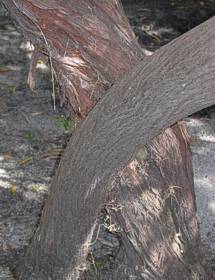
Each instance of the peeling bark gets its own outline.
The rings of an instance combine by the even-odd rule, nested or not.
[[[104,206],[114,223],[121,229],[116,235],[119,241],[119,249],[114,258],[114,265],[107,270],[96,267],[97,279],[106,279],[166,279],[204,279],[205,275],[199,262],[199,240],[198,227],[195,214],[195,202],[190,154],[182,125],[175,125],[158,136],[160,132],[185,116],[215,103],[214,94],[214,70],[215,66],[214,53],[214,18],[156,52],[151,58],[146,58],[138,65],[134,67],[143,56],[124,15],[121,5],[116,1],[46,1],[45,5],[42,1],[3,0],[3,2],[28,35],[51,59],[69,109],[84,117],[108,88],[118,79],[130,69],[134,68],[110,89],[95,107],[72,137],[53,182],[50,195],[43,213],[41,224],[25,257],[17,271],[20,279],[45,279],[95,279],[95,275],[86,274],[87,257],[94,252],[92,248],[92,236],[97,226],[97,216]],[[150,145],[144,146],[156,136]],[[91,95],[96,97],[92,102]]]
[[[1,0],[27,36],[39,50],[49,57],[53,66],[56,75],[62,98],[72,115],[77,114],[84,118],[114,81],[125,73],[144,56],[129,25],[120,2],[114,0],[108,1],[94,1],[86,0],[78,1],[74,0],[68,1],[42,1],[10,0],[9,1]]]

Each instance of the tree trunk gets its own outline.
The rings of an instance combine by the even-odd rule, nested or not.
[[[37,45],[38,50],[46,50],[61,87],[64,97],[70,110],[79,115],[84,117],[113,82],[134,67],[127,75],[115,83],[73,135],[53,181],[49,198],[44,209],[39,228],[24,259],[17,269],[18,279],[45,279],[201,279],[205,277],[199,258],[200,254],[198,226],[196,218],[191,159],[183,124],[167,128],[185,116],[215,103],[214,92],[214,70],[215,66],[214,51],[214,18],[157,51],[151,58],[144,58],[142,63],[133,66],[144,57],[134,38],[120,4],[116,1],[46,1],[45,4],[38,0],[32,3],[28,1],[2,0],[12,15]],[[99,250],[104,246],[109,247],[107,254],[99,255]],[[98,218],[101,208],[103,216]],[[166,127],[164,132],[157,136]]]
[[[123,11],[121,3],[114,0],[107,1],[101,0],[97,1],[85,0],[78,1],[74,0],[69,1],[51,0],[44,1],[40,0],[35,1],[19,0],[1,0],[27,36],[35,46],[35,53],[39,52],[49,57],[51,66],[60,88],[62,100],[66,105],[71,114],[86,117],[89,111],[98,101],[115,80],[124,74],[141,59],[143,58],[143,54],[139,45]],[[29,79],[33,79],[32,74]],[[38,60],[38,53],[36,57]]]

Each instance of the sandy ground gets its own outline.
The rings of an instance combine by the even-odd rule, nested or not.
[[[2,265],[2,269],[0,269],[0,280],[7,279],[8,271],[7,266],[18,259],[19,255],[23,253],[33,234],[38,220],[44,200],[47,194],[51,179],[58,163],[58,159],[57,155],[65,145],[70,133],[70,124],[66,117],[65,112],[58,104],[56,111],[53,110],[53,105],[51,95],[50,77],[46,68],[40,66],[38,72],[38,76],[37,88],[35,92],[31,92],[26,85],[26,77],[31,51],[29,44],[25,44],[22,37],[8,18],[1,9],[0,14],[0,265]]]
[[[215,108],[208,109],[203,115],[199,114],[186,119],[186,121],[189,133],[192,137],[193,141],[191,145],[192,153],[194,176],[195,188],[197,207],[197,211],[199,222],[202,241],[205,247],[205,251],[206,257],[208,263],[211,267],[214,272],[215,270]],[[215,280],[215,273],[214,278]]]
[[[0,9],[0,151],[0,280],[12,280],[8,266],[19,258],[25,250],[34,232],[41,209],[48,192],[50,181],[59,162],[58,154],[61,154],[64,147],[73,130],[73,124],[67,120],[66,112],[58,105],[54,112],[51,96],[51,86],[49,73],[45,65],[39,65],[37,87],[33,94],[26,85],[26,78],[30,55],[31,51],[28,44],[24,43],[23,38],[13,25],[2,9]],[[215,108],[210,109],[186,119],[189,132],[193,140],[191,147],[193,155],[193,160],[195,179],[195,185],[200,229],[206,255],[207,264],[215,271],[215,148]],[[135,31],[144,49],[151,52],[158,48],[215,13],[215,1],[188,1],[192,7],[183,8],[163,4],[172,1],[144,1],[144,7],[137,1],[132,6],[125,0],[126,4],[126,12]]]

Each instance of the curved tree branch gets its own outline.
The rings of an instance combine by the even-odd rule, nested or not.
[[[27,255],[24,265],[26,269],[22,269],[20,279],[28,279],[35,267],[39,266],[41,275],[39,279],[43,279],[46,269],[41,262],[48,264],[53,272],[53,279],[78,279],[81,265],[86,260],[90,239],[97,215],[103,204],[108,193],[111,189],[112,179],[125,167],[127,163],[135,157],[138,147],[150,141],[163,130],[184,117],[215,103],[215,32],[214,28],[215,16],[208,21],[163,47],[151,57],[142,62],[113,86],[105,96],[90,113],[80,127],[75,132],[69,143],[54,179],[48,203],[49,207],[44,210],[42,223],[34,239],[33,244]],[[56,212],[62,219],[56,221]],[[56,256],[55,260],[49,258],[50,254]],[[67,255],[66,261],[62,264],[61,260]],[[78,221],[81,212],[83,219]],[[62,216],[68,211],[68,216]],[[55,244],[52,240],[59,240]],[[66,248],[63,253],[61,247]],[[29,258],[32,263],[27,263]],[[71,239],[66,238],[71,235]]]

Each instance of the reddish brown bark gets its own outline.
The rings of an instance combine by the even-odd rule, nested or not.
[[[41,1],[11,0],[9,1],[2,1],[15,19],[16,19],[23,30],[35,45],[37,49],[50,57],[56,74],[58,84],[60,88],[63,100],[66,104],[70,112],[85,117],[91,109],[115,80],[121,76],[137,62],[143,58],[143,54],[128,23],[120,2],[114,0],[106,1],[78,1],[74,0],[70,1]]]
[[[134,74],[141,76],[131,88],[132,80],[128,75],[108,93],[109,97],[100,103],[73,137],[71,141],[52,185],[51,193],[43,214],[43,221],[19,270],[20,279],[78,279],[82,276],[86,279],[96,279],[89,273],[83,276],[87,257],[95,253],[93,246],[84,243],[91,240],[91,232],[95,229],[98,212],[105,203],[106,210],[121,230],[116,236],[119,241],[119,250],[114,259],[115,266],[105,269],[104,263],[101,267],[96,266],[99,279],[125,279],[130,276],[139,279],[200,279],[202,270],[199,261],[199,241],[198,228],[195,214],[192,170],[190,154],[186,141],[183,137],[184,133],[178,125],[168,129],[147,147],[141,148],[132,161],[128,160],[140,144],[146,145],[144,135],[152,139],[166,124],[162,115],[157,116],[158,110],[168,102],[160,97],[158,104],[150,107],[154,100],[142,106],[144,95],[135,101],[138,92],[144,89],[149,93],[154,90],[154,96],[169,92],[169,101],[173,101],[170,92],[183,92],[184,79],[188,79],[186,92],[195,93],[193,81],[201,74],[192,67],[200,51],[202,63],[206,67],[212,51],[204,54],[201,38],[205,33],[201,29],[194,40],[192,35],[185,37],[178,50],[171,44],[155,57],[146,59],[144,64],[136,68]],[[65,100],[69,110],[84,117],[112,83],[135,65],[143,56],[141,49],[137,44],[120,4],[116,1],[50,1],[45,1],[3,0],[3,2],[28,36],[32,39],[37,48],[50,56]],[[210,98],[201,104],[199,97],[194,99],[194,104],[185,113],[190,113],[212,102],[206,87],[206,80],[201,77],[205,81],[204,96]],[[167,114],[168,125],[172,124],[180,117],[184,116],[184,109],[176,106]],[[192,48],[198,40],[197,53],[192,54]],[[147,114],[140,115],[145,110],[151,118],[147,118]],[[155,120],[151,117],[150,112],[154,112]],[[183,59],[189,54],[187,62]],[[148,122],[152,127],[146,129]],[[156,134],[150,135],[150,129]],[[122,169],[128,161],[128,167]],[[181,70],[181,77],[176,71]],[[142,104],[138,111],[137,104]],[[161,75],[164,67],[165,75]],[[114,176],[115,180],[109,181]]]

